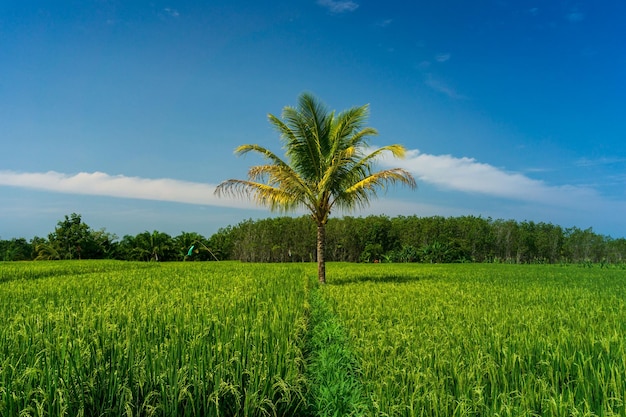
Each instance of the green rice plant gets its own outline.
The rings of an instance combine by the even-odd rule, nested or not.
[[[63,261],[14,262],[0,262],[0,283],[13,280],[36,279],[50,277],[57,277],[65,275],[78,275],[99,272],[104,272],[123,271],[129,268],[130,263],[114,261],[74,260],[65,260]],[[148,263],[132,263],[132,269],[151,268],[159,265]]]
[[[295,415],[306,407],[303,349],[305,329],[306,282],[302,268],[292,267],[211,263],[143,264],[93,261],[61,264],[24,263],[7,267],[14,276],[0,284],[0,398],[0,416],[264,416]]]
[[[358,356],[364,385],[371,398],[375,415],[386,416],[625,416],[626,411],[626,277],[621,270],[550,266],[484,265],[351,265],[332,264],[328,273],[335,278],[322,291],[348,332],[354,351]]]
[[[0,416],[263,416],[322,415],[441,416],[626,416],[626,278],[621,268],[580,268],[576,266],[329,264],[329,285],[309,290],[307,280],[315,275],[315,265],[271,265],[228,263],[198,263],[146,264],[105,261],[0,263]],[[310,411],[306,398],[315,405]]]
[[[318,286],[313,283],[310,298],[310,318],[308,344],[307,373],[310,387],[309,392],[311,409],[315,416],[325,417],[342,416],[365,416],[368,412],[367,398],[362,387],[357,359],[351,350],[347,336],[337,317],[333,314],[320,294]]]

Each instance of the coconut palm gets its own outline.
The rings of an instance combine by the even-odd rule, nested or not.
[[[306,208],[317,225],[317,246],[318,278],[320,283],[325,283],[325,226],[331,211],[336,208],[349,209],[366,206],[379,190],[397,182],[416,188],[415,180],[408,171],[398,168],[373,172],[373,165],[378,156],[389,151],[394,157],[404,157],[405,148],[397,144],[374,149],[369,147],[368,138],[378,133],[374,128],[364,126],[369,114],[369,106],[354,107],[337,114],[330,111],[312,95],[305,93],[300,96],[297,107],[285,107],[280,118],[270,114],[269,120],[280,133],[286,158],[282,158],[266,148],[253,144],[243,145],[236,148],[235,153],[241,155],[251,152],[259,154],[266,160],[266,164],[251,167],[248,173],[248,180],[230,179],[219,184],[215,191],[218,196],[224,194],[246,196],[274,211],[287,211],[299,208]]]
[[[37,254],[35,260],[57,260],[61,259],[60,250],[56,242],[42,242],[35,245],[35,251]]]

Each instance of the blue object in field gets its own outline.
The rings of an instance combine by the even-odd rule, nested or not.
[[[189,250],[187,254],[187,256],[191,256],[193,252],[193,250],[195,246],[196,245],[192,245]]]

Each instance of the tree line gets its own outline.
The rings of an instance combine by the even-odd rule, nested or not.
[[[350,262],[417,262],[438,263],[463,262],[550,263],[568,262],[621,263],[626,260],[626,238],[615,239],[594,233],[592,229],[566,228],[543,222],[504,220],[471,216],[449,217],[435,216],[429,217],[407,216],[390,217],[384,216],[329,218],[326,234],[327,240],[326,260]],[[245,221],[229,229],[232,259],[254,262],[314,261],[315,251],[314,229],[307,216],[296,218],[284,217]]]
[[[592,229],[568,228],[542,222],[506,220],[469,216],[451,217],[379,216],[330,218],[326,226],[326,259],[330,261],[357,262],[415,262],[438,263],[463,262],[550,263],[622,263],[626,261],[626,238],[615,239],[595,233]],[[134,236],[126,235],[120,239],[104,229],[94,230],[82,221],[81,215],[73,213],[57,223],[56,229],[45,238],[0,240],[0,261],[80,259],[113,259],[135,261],[184,261],[239,260],[245,262],[315,262],[317,247],[315,225],[308,216],[294,217],[280,217],[243,221],[236,225],[223,228],[208,238],[194,232],[182,232],[176,236],[157,231],[145,231]]]
[[[222,246],[219,240],[219,232],[209,239],[197,233],[191,232],[184,232],[174,237],[166,233],[155,230],[151,232],[147,231],[134,235],[125,235],[121,239],[103,229],[95,230],[83,222],[80,214],[73,213],[57,223],[55,230],[49,234],[47,238],[35,237],[29,241],[23,238],[16,238],[9,240],[0,240],[0,260],[7,261],[38,260],[106,259],[112,259],[134,261],[180,261],[188,258],[196,260],[227,259],[229,255],[221,252],[217,248],[214,252],[208,248],[211,246],[218,247]]]

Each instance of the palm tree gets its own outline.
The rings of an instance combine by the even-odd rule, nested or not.
[[[145,261],[166,261],[172,259],[173,243],[171,236],[166,233],[155,230],[152,233],[145,231],[133,237],[129,237],[127,240],[127,244],[132,247],[131,251],[133,258]]]
[[[300,96],[297,108],[285,106],[280,119],[270,113],[269,120],[280,133],[286,156],[285,161],[268,149],[254,144],[243,145],[236,148],[235,153],[241,155],[251,152],[259,153],[268,163],[251,167],[248,173],[248,180],[230,179],[219,184],[215,191],[218,196],[225,194],[247,196],[272,210],[287,211],[304,207],[309,211],[317,226],[317,248],[318,278],[320,283],[325,283],[325,226],[333,208],[351,209],[366,206],[378,190],[395,183],[401,183],[416,188],[415,180],[408,171],[398,168],[373,172],[373,163],[383,152],[389,152],[396,157],[404,157],[405,147],[395,144],[376,149],[369,148],[368,137],[378,134],[374,128],[364,126],[369,114],[369,106],[354,107],[337,114],[330,112],[312,95],[305,93]]]
[[[48,241],[49,242],[43,242],[36,244],[35,249],[37,255],[35,260],[57,260],[61,259],[60,248],[56,242],[52,242]]]

